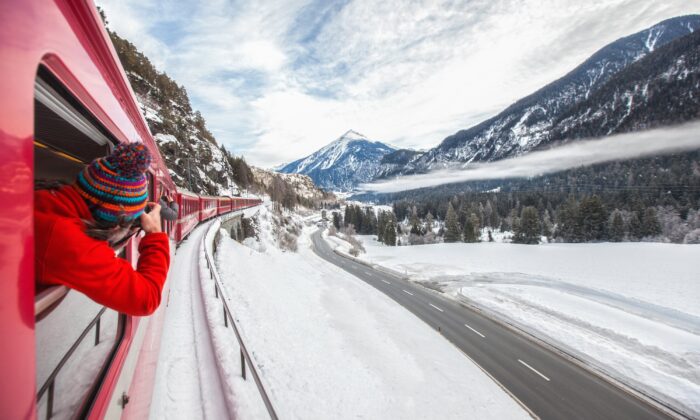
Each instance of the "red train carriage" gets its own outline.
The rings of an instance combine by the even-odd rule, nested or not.
[[[194,194],[187,192],[179,192],[176,197],[176,200],[179,206],[179,214],[178,219],[175,223],[175,240],[178,242],[182,241],[197,225],[200,221],[200,197]]]
[[[218,200],[218,205],[217,214],[221,215],[230,212],[232,209],[232,199],[229,197],[219,197]]]
[[[117,417],[127,402],[135,367],[149,318],[130,317],[100,306],[81,294],[62,287],[49,288],[37,295],[35,289],[32,205],[35,180],[72,181],[82,166],[97,157],[107,155],[117,143],[141,141],[150,149],[154,158],[148,173],[151,199],[155,201],[166,192],[175,193],[176,189],[141,114],[125,75],[94,5],[88,0],[5,0],[0,3],[0,133],[0,203],[0,232],[1,260],[0,310],[3,344],[0,348],[0,408],[3,418],[45,418],[60,412],[63,416],[86,418]],[[179,192],[175,197],[180,205],[180,221],[166,225],[173,239],[180,241],[201,221],[225,212],[227,206],[220,207],[216,198]],[[133,239],[120,256],[134,263],[137,258],[137,239]],[[153,380],[147,373],[139,372],[141,380]]]
[[[204,196],[200,196],[200,213],[199,218],[200,222],[207,220],[217,215],[217,208],[218,202],[216,197]]]

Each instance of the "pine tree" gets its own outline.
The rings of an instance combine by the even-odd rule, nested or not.
[[[426,232],[428,233],[432,233],[433,231],[434,220],[433,216],[430,211],[429,211],[426,216],[425,222],[426,224]]]
[[[479,222],[478,216],[473,213],[468,217],[466,218],[463,231],[464,242],[471,243],[478,242],[479,238],[478,234],[479,228],[478,226]]]
[[[544,214],[542,220],[542,233],[541,231],[542,236],[544,236],[549,240],[550,240],[553,233],[553,223],[552,223],[549,210],[545,209]]]
[[[641,223],[638,216],[638,214],[635,210],[630,216],[629,223],[629,238],[632,240],[639,240],[643,236]]]
[[[415,205],[412,210],[412,212],[410,222],[411,224],[411,228],[409,233],[415,235],[422,235],[419,218],[418,219],[417,212]]]
[[[538,244],[540,240],[541,227],[538,212],[536,208],[532,206],[527,206],[522,209],[519,226],[515,231],[514,234],[513,242],[527,244]]]
[[[460,228],[459,223],[457,219],[457,215],[451,202],[449,203],[446,216],[445,223],[445,228],[444,241],[449,243],[456,242],[460,240]]]
[[[397,237],[396,228],[396,222],[391,217],[385,227],[384,238],[384,244],[391,246],[395,246]]]
[[[583,242],[592,241],[597,241],[605,239],[606,228],[608,216],[601,200],[596,194],[589,197],[585,197],[581,202],[579,206],[578,219],[578,226],[580,226],[581,238]]]
[[[380,242],[384,242],[384,235],[387,223],[387,212],[383,211],[380,211],[379,214],[377,226],[377,241]]]
[[[616,208],[612,213],[610,219],[608,230],[609,234],[609,239],[614,242],[621,242],[624,238],[625,234],[625,230],[624,221],[622,217],[622,213]]]
[[[578,225],[579,215],[578,217],[579,209],[578,202],[573,197],[569,197],[569,199],[560,206],[557,213],[557,229],[554,235],[568,242],[580,242],[581,240],[580,226]]]
[[[338,230],[339,230],[342,224],[343,224],[341,218],[340,213],[338,212],[334,212],[332,213],[333,219],[333,224],[337,231]]]
[[[641,237],[652,237],[661,234],[661,227],[657,217],[656,209],[653,207],[648,207],[645,211],[641,221]]]

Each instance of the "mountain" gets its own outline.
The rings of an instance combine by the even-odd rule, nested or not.
[[[468,129],[460,131],[444,139],[441,144],[421,155],[412,157],[403,167],[393,169],[387,165],[378,171],[383,175],[419,172],[455,163],[475,161],[492,161],[525,153],[553,140],[553,131],[561,132],[555,125],[561,123],[563,115],[573,118],[573,108],[587,100],[600,100],[600,96],[607,93],[595,93],[617,74],[651,53],[657,51],[673,41],[693,32],[700,27],[700,14],[668,19],[643,31],[620,39],[604,47],[566,75],[513,104],[496,116]],[[610,94],[614,89],[604,91]],[[620,105],[619,100],[614,106]]]
[[[673,41],[634,63],[618,73],[586,99],[560,114],[549,137],[548,142],[596,137],[681,123],[700,118],[700,30]]]
[[[397,150],[378,141],[372,141],[351,129],[339,138],[311,155],[288,164],[278,170],[283,173],[299,173],[307,175],[320,187],[328,190],[341,191],[350,191],[357,185],[374,179],[378,173],[380,166],[380,162],[384,156]]]

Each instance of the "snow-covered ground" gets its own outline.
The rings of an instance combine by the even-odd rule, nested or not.
[[[455,299],[468,300],[527,331],[646,393],[682,409],[692,416],[700,416],[700,283],[699,276],[700,246],[652,243],[548,244],[533,246],[504,243],[448,244],[390,247],[379,243],[371,236],[360,236],[367,253],[359,255],[362,259],[406,274],[414,281],[431,283]],[[329,237],[330,244],[342,246],[342,241]]]
[[[310,228],[305,228],[299,239],[298,253],[278,249],[271,213],[262,208],[259,219],[259,241],[248,239],[243,245],[225,237],[218,247],[217,262],[233,311],[280,417],[309,419],[350,418],[525,418],[528,414],[494,382],[449,342],[409,312],[375,289],[316,256],[310,248]],[[238,365],[230,366],[229,378],[239,375]]]
[[[229,415],[213,352],[211,339],[203,305],[203,297],[199,279],[199,254],[200,244],[206,230],[207,224],[202,224],[194,230],[178,249],[172,263],[169,276],[170,292],[162,304],[166,305],[166,310],[160,345],[160,355],[156,372],[153,396],[150,408],[150,419],[180,419],[225,418]]]

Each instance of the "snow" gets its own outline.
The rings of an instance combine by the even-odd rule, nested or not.
[[[207,225],[203,225],[194,230],[180,246],[170,269],[170,294],[165,302],[167,306],[161,341],[160,357],[156,372],[153,397],[151,405],[150,418],[158,419],[173,418],[229,418],[226,398],[218,378],[218,369],[214,359],[214,353],[203,306],[202,290],[199,286],[199,247]]]
[[[231,306],[248,347],[253,351],[256,364],[269,390],[277,412],[285,418],[464,418],[466,413],[475,418],[525,418],[528,414],[494,382],[456,348],[435,331],[377,290],[316,256],[310,248],[310,228],[304,228],[300,237],[298,253],[281,251],[277,246],[273,214],[263,207],[259,217],[259,239],[240,244],[225,236],[218,248],[217,262]],[[225,376],[234,377],[240,373],[235,363]]]
[[[169,134],[157,133],[154,137],[158,144],[161,146],[171,143],[176,143],[177,145],[177,140],[174,135]]]
[[[679,408],[692,417],[700,416],[700,283],[697,278],[699,246],[655,243],[547,244],[535,246],[503,243],[441,244],[398,247],[383,246],[370,236],[360,236],[367,253],[359,255],[362,259],[407,274],[414,281],[431,283],[453,298],[470,302],[577,357],[599,370],[645,393]]]

